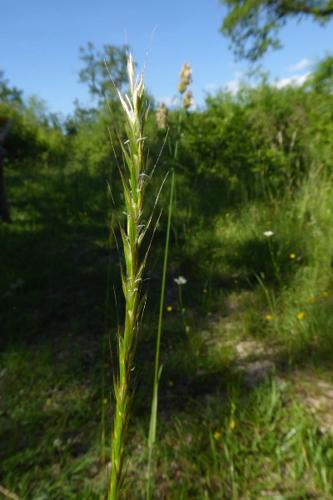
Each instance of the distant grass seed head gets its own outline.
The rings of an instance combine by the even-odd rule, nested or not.
[[[188,110],[193,104],[193,94],[191,90],[188,90],[185,94],[183,98],[183,105],[184,109]]]
[[[155,113],[157,128],[161,130],[166,129],[167,125],[168,117],[168,109],[164,103],[161,103],[156,110],[156,115]]]
[[[182,68],[180,74],[180,79],[178,85],[178,90],[181,94],[185,93],[188,87],[192,82],[192,70],[189,64],[185,63]]]

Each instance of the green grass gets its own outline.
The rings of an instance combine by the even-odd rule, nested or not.
[[[249,494],[256,498],[267,498],[270,491],[285,498],[329,498],[332,493],[333,438],[320,433],[318,425],[299,403],[295,403],[292,384],[268,382],[249,392],[228,370],[218,373],[216,362],[214,374],[200,373],[198,358],[196,363],[192,360],[192,372],[184,377],[182,371],[174,365],[164,376],[157,453],[156,491],[160,498],[237,498]],[[101,498],[106,486],[105,466],[101,463],[98,436],[100,428],[100,396],[96,368],[83,369],[81,360],[77,360],[74,367],[71,351],[79,339],[73,339],[68,347],[57,345],[57,349],[43,346],[7,353],[2,359],[3,373],[1,383],[7,389],[2,401],[1,426],[1,463],[2,483],[24,498]],[[147,458],[146,441],[147,416],[138,411],[130,432],[129,450],[130,458],[123,496],[144,497],[145,483],[142,473]],[[81,339],[80,350],[98,354],[96,343],[84,345]],[[38,368],[31,374],[32,363]]]
[[[160,393],[155,485],[157,498],[311,498],[326,499],[333,497],[333,434],[322,428],[324,417],[333,411],[328,402],[319,411],[307,401],[316,399],[318,382],[332,386],[332,275],[331,266],[333,193],[330,180],[311,176],[297,192],[278,200],[255,202],[223,209],[205,223],[204,216],[197,218],[195,208],[179,215],[176,208],[171,235],[170,273],[166,284],[166,302],[173,310],[166,312],[161,350],[162,375]],[[108,393],[102,394],[101,373],[104,368],[107,387],[111,387],[111,360],[102,354],[102,340],[117,324],[115,306],[105,308],[108,268],[112,287],[120,294],[117,251],[108,244],[107,215],[110,209],[104,179],[79,172],[69,174],[58,170],[8,174],[8,190],[13,212],[13,225],[0,225],[0,282],[2,330],[0,364],[0,484],[25,499],[82,499],[106,498],[108,464],[102,463],[100,441],[103,403],[107,419],[111,417],[113,405]],[[138,346],[135,381],[137,387],[127,451],[130,456],[123,493],[124,498],[143,498],[146,490],[147,444],[153,371],[155,327],[158,307],[164,220],[156,235],[156,247],[147,265],[149,306]],[[269,359],[276,369],[263,383],[248,383],[246,365]],[[172,279],[181,274],[189,280],[183,288],[183,300],[190,332],[184,332],[182,313],[179,307],[177,286]],[[270,239],[262,235],[267,229],[275,233]],[[109,443],[110,430],[107,425],[105,443]],[[251,347],[246,355],[240,355],[247,345]]]

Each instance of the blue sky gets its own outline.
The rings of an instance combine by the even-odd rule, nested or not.
[[[218,31],[225,11],[217,0],[1,0],[0,39],[0,66],[11,83],[25,90],[25,95],[35,94],[45,100],[51,110],[67,114],[73,110],[73,102],[76,97],[83,104],[89,104],[90,100],[85,86],[78,83],[78,72],[81,66],[78,55],[79,47],[91,40],[98,48],[107,43],[118,45],[127,43],[132,47],[135,58],[141,65],[145,63],[146,85],[156,98],[170,101],[175,93],[180,67],[186,61],[193,67],[193,90],[197,104],[202,104],[207,91],[213,92],[223,85],[235,90],[238,81],[249,67],[246,63],[236,63],[227,41]],[[299,23],[291,21],[280,33],[285,49],[268,54],[262,62],[264,69],[270,72],[272,80],[279,80],[281,86],[292,79],[302,79],[311,69],[311,64],[329,52],[333,39],[333,22],[323,29],[310,21]]]

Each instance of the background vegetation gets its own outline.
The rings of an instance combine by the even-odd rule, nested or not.
[[[147,195],[149,208],[153,205],[160,182],[172,167],[177,174],[166,296],[165,323],[162,341],[163,372],[161,377],[155,498],[333,498],[332,379],[333,335],[332,296],[333,200],[332,173],[333,145],[333,58],[326,57],[303,86],[279,89],[264,80],[256,87],[243,86],[236,95],[222,91],[208,98],[203,109],[187,112],[179,125],[179,108],[168,111],[168,131],[156,128],[154,102],[147,127],[148,163],[151,169],[165,144]],[[0,313],[1,317],[0,398],[0,485],[25,499],[104,498],[109,462],[110,425],[114,402],[110,394],[113,362],[109,352],[123,309],[119,271],[120,259],[115,239],[124,204],[117,164],[122,159],[116,137],[124,134],[119,108],[109,87],[103,85],[105,77],[91,43],[81,53],[86,69],[81,75],[97,98],[95,107],[87,110],[77,105],[74,115],[63,121],[51,114],[37,98],[28,100],[1,75],[0,92],[0,115],[11,118],[11,129],[6,141],[5,177],[12,222],[0,224]],[[135,398],[128,445],[130,458],[123,493],[124,498],[143,498],[145,490],[147,446],[156,328],[167,213],[163,210],[147,265],[145,287],[148,303],[138,345]],[[120,86],[125,86],[122,49],[105,47]],[[165,208],[169,194],[166,184],[158,204]],[[178,286],[174,279],[182,275],[187,283]],[[174,155],[174,145],[178,140],[178,154]]]

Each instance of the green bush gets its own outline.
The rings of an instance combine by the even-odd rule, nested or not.
[[[8,159],[11,164],[21,165],[22,163],[40,167],[57,163],[64,164],[66,156],[66,141],[61,129],[53,126],[46,121],[42,122],[34,113],[33,110],[23,105],[4,103],[0,103],[0,115],[5,116],[11,119],[11,126],[4,145],[7,153]]]

